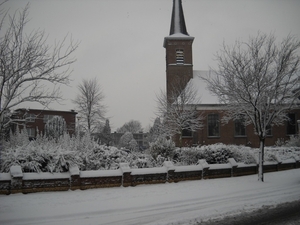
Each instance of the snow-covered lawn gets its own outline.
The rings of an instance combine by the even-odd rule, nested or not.
[[[133,187],[126,187],[108,188],[79,191],[81,190],[62,192],[52,192],[28,194],[14,194],[7,196],[4,195],[0,196],[0,225],[11,224],[17,225],[20,224],[54,224],[58,225],[107,224],[121,225],[128,224],[192,224],[202,220],[236,214],[257,209],[263,206],[270,206],[285,202],[295,201],[300,199],[300,169],[294,169],[292,170],[265,174],[265,183],[257,182],[257,175],[232,178],[228,178],[170,183],[154,185],[144,185]]]

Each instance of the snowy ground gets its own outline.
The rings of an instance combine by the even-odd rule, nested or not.
[[[173,224],[196,224],[201,221],[206,221],[210,219],[230,216],[252,211],[260,208],[267,209],[281,203],[300,200],[300,168],[288,171],[269,173],[265,174],[265,183],[257,182],[257,175],[232,178],[228,178],[170,183],[154,185],[144,185],[133,187],[106,188],[81,191],[81,190],[62,192],[52,192],[28,194],[15,194],[7,196],[0,196],[0,224],[40,224],[55,225],[64,224],[68,225],[97,224],[111,224],[115,225],[134,224],[154,224],[158,225]]]

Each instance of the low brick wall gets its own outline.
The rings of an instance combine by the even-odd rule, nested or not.
[[[232,176],[232,168],[230,164],[213,164],[211,165],[210,165],[209,169],[205,171],[203,175],[203,179],[221,178],[230,177]]]
[[[99,170],[100,171],[81,171],[80,174],[80,189],[82,190],[94,188],[113,187],[118,187],[122,185],[122,174],[120,170],[103,171]]]
[[[0,173],[0,194],[10,194],[11,178],[11,177],[10,173]]]
[[[280,165],[276,162],[266,162],[265,164],[264,162],[263,168],[263,172],[265,173],[278,171],[278,165]]]
[[[287,160],[282,162],[278,164],[278,171],[287,170],[297,168],[297,165],[295,160],[293,159],[289,160]]]
[[[142,184],[152,184],[165,183],[167,179],[167,172],[166,168],[162,167],[160,168],[151,168],[137,169],[133,169],[131,172],[131,186],[134,186]]]
[[[66,191],[70,189],[70,178],[69,173],[25,173],[23,174],[22,185],[22,192],[25,193],[30,193],[48,191]]]
[[[189,166],[179,166],[175,167],[175,170],[173,174],[172,180],[175,182],[191,180],[198,180],[202,179],[202,175],[203,171],[202,166],[196,165],[197,166],[193,165]]]
[[[62,191],[79,189],[84,190],[94,188],[117,187],[124,186],[122,187],[134,186],[144,184],[153,184],[169,182],[177,182],[189,180],[194,180],[233,177],[256,174],[258,173],[258,165],[254,164],[247,165],[243,163],[237,163],[231,157],[226,164],[209,164],[204,160],[199,160],[198,165],[184,166],[175,166],[171,161],[166,161],[162,167],[156,168],[133,169],[129,167],[128,163],[119,163],[119,170],[113,170],[83,171],[79,171],[78,167],[73,167],[66,173],[23,173],[20,166],[12,166],[9,173],[0,173],[0,194],[23,193],[31,193],[45,191]],[[299,159],[293,159],[282,161],[277,158],[278,162],[266,162],[264,165],[264,172],[270,172],[300,168]]]
[[[238,163],[238,165],[235,169],[234,167],[233,175],[234,177],[241,176],[257,174],[258,172],[258,166],[255,164],[247,164],[249,165],[242,163]]]

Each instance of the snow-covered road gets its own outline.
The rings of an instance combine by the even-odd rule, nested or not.
[[[209,180],[189,181],[177,183],[170,183],[154,185],[144,185],[133,187],[126,187],[97,189],[81,191],[80,190],[64,192],[53,192],[29,194],[15,194],[7,196],[0,196],[0,224],[42,224],[53,225],[68,224],[72,225],[93,224],[109,224],[118,225],[131,224],[191,224],[212,218],[220,217],[237,214],[254,210],[263,206],[275,205],[280,203],[294,201],[300,199],[300,169],[265,174],[265,183],[257,182],[257,175],[232,178],[215,179]]]

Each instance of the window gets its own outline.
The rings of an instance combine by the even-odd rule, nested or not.
[[[217,114],[209,114],[208,117],[208,136],[211,137],[218,137],[220,136],[219,125],[219,115]]]
[[[44,115],[43,122],[46,123],[53,118],[53,115]]]
[[[266,136],[272,136],[272,129],[271,125],[268,125],[266,128]]]
[[[192,131],[187,129],[183,129],[182,132],[182,136],[185,137],[192,137]]]
[[[288,119],[287,124],[287,135],[292,135],[296,134],[296,115],[294,113],[290,113],[288,114],[287,115]]]
[[[176,63],[179,64],[184,64],[184,56],[183,49],[176,49]]]
[[[26,128],[27,130],[28,137],[35,137],[35,129],[33,128]]]
[[[33,114],[25,114],[25,118],[26,122],[35,122],[35,119],[37,117]]]
[[[240,117],[236,119],[235,122],[235,136],[246,136],[245,122],[245,118],[242,116],[238,116]]]

